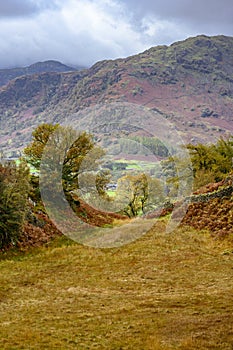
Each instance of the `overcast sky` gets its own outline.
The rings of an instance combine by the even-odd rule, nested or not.
[[[200,34],[213,35],[223,34],[233,36],[233,0],[111,0],[0,0],[0,69],[15,66],[25,66],[35,62],[50,59],[55,59],[67,64],[89,66],[100,60],[113,58],[124,57],[141,52],[150,47],[163,44],[167,44]]]

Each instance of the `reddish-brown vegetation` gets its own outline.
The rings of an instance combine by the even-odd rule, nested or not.
[[[25,223],[17,246],[21,249],[26,249],[29,247],[37,247],[45,244],[55,237],[62,234],[56,226],[45,213],[40,211],[33,213],[32,211],[29,217]],[[73,209],[76,214],[82,221],[87,223],[90,225],[100,227],[113,224],[115,220],[122,220],[127,219],[127,217],[116,213],[109,212],[105,212],[92,207],[83,201],[79,199],[76,204],[73,205]]]
[[[34,219],[34,222],[30,222],[31,220],[25,222],[18,244],[18,247],[23,250],[28,248],[29,247],[37,247],[47,243],[54,237],[60,235],[61,235],[61,233],[56,227],[53,223],[49,218],[47,218],[49,217],[41,212],[33,215]]]
[[[182,221],[182,225],[188,225],[193,227],[197,229],[207,229],[211,231],[215,236],[220,237],[224,237],[228,236],[233,233],[233,201],[228,198],[216,198],[207,202],[203,202],[195,203],[190,204],[187,212],[185,216]]]
[[[228,236],[233,233],[233,193],[226,195],[220,196],[216,198],[210,197],[208,200],[207,196],[215,191],[220,191],[225,188],[232,188],[233,180],[233,176],[229,176],[227,179],[217,183],[212,183],[203,187],[199,190],[194,193],[198,196],[199,195],[206,194],[206,200],[195,201],[189,205],[187,212],[185,216],[182,221],[182,225],[188,225],[193,227],[197,229],[207,229],[211,231],[215,236],[222,237]],[[222,188],[219,190],[220,186]]]
[[[78,217],[81,217],[83,221],[89,224],[94,226],[101,227],[105,225],[109,225],[113,224],[114,220],[122,220],[127,219],[127,217],[113,212],[108,212],[102,211],[91,206],[79,198],[77,198],[79,204],[78,204],[74,210]]]

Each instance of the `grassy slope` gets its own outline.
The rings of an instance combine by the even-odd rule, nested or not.
[[[74,244],[66,246],[64,238],[62,243],[54,244],[48,248],[40,248],[24,255],[10,256],[0,261],[0,349],[171,349],[233,349],[233,310],[232,293],[233,289],[232,244],[226,241],[215,241],[206,233],[181,229],[169,235],[164,233],[164,221],[159,221],[158,226],[133,244],[119,248],[105,250],[89,248]]]

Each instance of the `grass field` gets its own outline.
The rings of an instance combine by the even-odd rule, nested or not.
[[[172,349],[222,349],[233,349],[233,247],[231,242],[214,240],[208,233],[182,228],[171,234],[164,233],[164,222],[160,221],[150,232],[135,242],[121,248],[105,249],[96,249],[74,244],[65,238],[59,238],[48,246],[25,253],[10,254],[2,255],[0,266],[0,349],[139,349],[143,350]]]

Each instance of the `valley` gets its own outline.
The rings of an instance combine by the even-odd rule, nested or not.
[[[156,46],[134,56],[97,62],[89,68],[67,66],[57,61],[38,62],[28,67],[0,70],[0,326],[0,349],[39,349],[210,350],[231,350],[233,345],[232,263],[233,251],[233,37],[199,35],[167,46]]]

